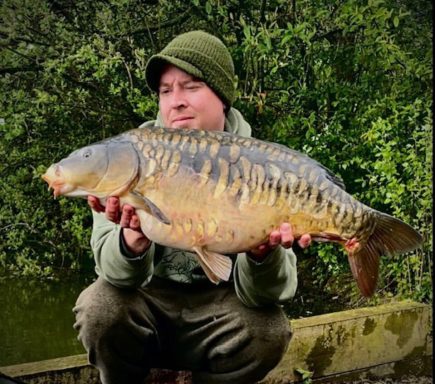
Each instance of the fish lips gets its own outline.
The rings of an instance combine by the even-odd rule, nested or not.
[[[62,171],[62,167],[58,164],[53,164],[55,165],[50,166],[48,170],[41,176],[44,181],[48,183],[48,190],[53,189],[53,194],[55,198],[61,195],[65,195],[72,190],[73,190],[73,186],[69,185],[64,179]]]

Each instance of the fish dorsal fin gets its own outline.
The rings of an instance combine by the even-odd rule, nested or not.
[[[336,175],[330,170],[321,164],[320,163],[316,163],[325,171],[326,175],[325,174],[326,178],[341,188],[341,189],[346,190],[346,187],[343,180],[338,176]]]
[[[290,154],[295,157],[300,159],[307,164],[311,166],[317,166],[323,171],[326,178],[335,184],[342,189],[346,190],[344,182],[340,177],[336,175],[329,169],[320,163],[316,160],[303,153],[291,148],[289,148],[283,145],[274,143],[268,143],[271,145]]]
[[[134,200],[138,201],[138,205],[140,205],[142,209],[157,219],[161,222],[167,225],[169,225],[172,223],[170,221],[162,211],[150,200],[135,190],[130,192],[131,198],[132,196]]]
[[[228,281],[231,273],[232,267],[232,262],[230,258],[226,256],[207,250],[203,247],[193,247],[194,251],[198,254],[198,260],[205,273],[211,282],[217,284],[221,281]]]

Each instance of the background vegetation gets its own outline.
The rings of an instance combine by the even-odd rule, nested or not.
[[[305,152],[331,169],[345,180],[348,191],[368,205],[401,218],[419,230],[424,236],[424,247],[409,255],[382,259],[380,288],[373,301],[406,297],[429,302],[432,297],[432,139],[432,1],[390,0],[311,0],[180,1],[100,0],[3,0],[0,6],[0,231],[0,266],[4,275],[51,277],[92,270],[93,262],[89,246],[91,215],[85,202],[61,198],[54,202],[40,176],[48,166],[77,148],[128,129],[155,117],[157,109],[156,99],[145,86],[144,69],[148,57],[159,50],[178,33],[200,28],[218,35],[229,47],[236,65],[239,92],[236,105],[253,125],[255,137],[281,143]],[[321,245],[312,247],[300,257],[301,283],[346,298],[359,298],[351,281],[347,259],[337,246]]]

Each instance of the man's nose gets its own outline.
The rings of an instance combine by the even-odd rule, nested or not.
[[[187,106],[187,101],[185,95],[183,91],[179,89],[174,89],[171,96],[171,107],[175,109],[177,109],[182,108]]]

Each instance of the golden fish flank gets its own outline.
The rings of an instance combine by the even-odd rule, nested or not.
[[[242,185],[242,178],[238,167],[231,166],[231,170],[232,180],[228,193],[231,197],[235,197],[239,192]]]
[[[321,165],[307,156],[283,146],[249,138],[243,138],[223,132],[207,132],[199,130],[176,130],[153,127],[133,130],[74,152],[70,156],[51,166],[43,177],[54,190],[54,195],[77,196],[94,195],[98,197],[119,196],[122,203],[132,204],[138,212],[143,232],[152,240],[163,245],[194,251],[207,276],[215,283],[230,278],[231,260],[223,254],[242,252],[254,248],[266,240],[269,233],[283,222],[291,222],[296,237],[309,232],[314,240],[338,242],[346,249],[352,272],[363,295],[372,296],[376,286],[380,255],[409,252],[420,245],[422,238],[413,228],[397,219],[368,207],[345,192],[342,181]]]
[[[167,176],[170,177],[174,176],[177,173],[180,166],[181,160],[181,152],[177,150],[175,150],[172,155],[167,172]]]
[[[231,164],[232,164],[236,163],[239,159],[240,155],[240,147],[237,145],[233,145],[230,147],[229,154],[229,160]]]
[[[165,150],[164,149],[163,145],[159,145],[161,144],[157,145],[155,160],[160,164]]]
[[[223,192],[224,192],[228,185],[229,168],[228,163],[227,161],[221,158],[218,159],[219,171],[219,178],[216,184],[216,185],[213,196],[216,199],[220,197]]]
[[[220,145],[218,141],[214,140],[209,147],[209,153],[211,158],[215,158],[217,155],[219,151],[220,147]]]
[[[169,150],[165,150],[161,163],[161,168],[165,170],[168,169],[169,164],[171,157],[171,151]]]

